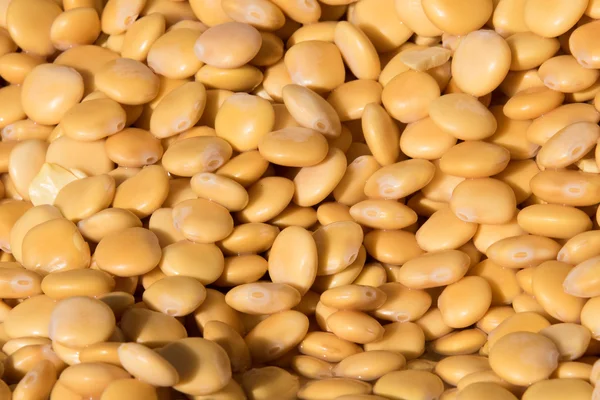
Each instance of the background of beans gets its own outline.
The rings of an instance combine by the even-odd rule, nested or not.
[[[0,0],[0,400],[273,400],[480,400],[585,400],[600,397],[600,210],[600,0]]]

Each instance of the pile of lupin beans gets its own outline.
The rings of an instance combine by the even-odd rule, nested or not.
[[[600,0],[0,0],[0,400],[583,400],[600,399],[600,53]]]

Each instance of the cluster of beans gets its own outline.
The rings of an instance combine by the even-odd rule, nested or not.
[[[0,320],[0,400],[55,400],[587,400],[600,397],[600,161],[600,0],[0,0]]]

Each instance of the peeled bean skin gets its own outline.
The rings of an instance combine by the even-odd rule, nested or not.
[[[600,398],[600,47],[600,0],[0,0],[0,161],[0,398],[66,400],[586,400]]]

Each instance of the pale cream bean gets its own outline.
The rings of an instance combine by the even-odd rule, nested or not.
[[[257,149],[262,140],[273,128],[275,120],[275,114],[272,106],[268,101],[255,96],[243,93],[236,93],[226,99],[220,107],[216,115],[215,123],[216,135],[226,140],[232,146],[235,151],[244,152]]]
[[[46,296],[58,300],[74,296],[90,296],[95,297],[109,293],[115,288],[115,280],[108,274],[103,271],[90,269],[83,269],[79,270],[75,270],[59,272],[55,272],[45,276],[41,283],[41,289]]]
[[[246,188],[257,181],[266,171],[269,165],[268,161],[263,158],[258,151],[246,151],[232,158],[216,171],[216,174],[225,176],[234,180]]]
[[[246,23],[251,25],[258,29],[270,31],[280,29],[285,24],[285,17],[280,8],[276,5],[267,1],[261,0],[246,0],[239,2],[228,0],[221,1],[221,6],[228,17],[238,22]]]
[[[150,118],[150,130],[155,137],[160,138],[171,137],[189,129],[198,122],[205,108],[206,102],[206,90],[202,84],[198,82],[187,82],[173,90],[161,99],[154,109]]]
[[[389,114],[394,118],[404,123],[411,123],[426,117],[429,115],[429,108],[432,102],[440,96],[440,88],[434,78],[424,72],[414,71],[407,71],[398,75],[385,85],[382,94],[382,102]]]
[[[318,266],[317,275],[330,275],[342,271],[354,262],[358,256],[360,246],[363,240],[363,232],[361,227],[353,221],[340,221],[320,228],[314,232],[313,237],[317,249],[318,259]]]
[[[544,37],[556,37],[566,32],[573,27],[578,20],[582,17],[588,5],[587,1],[578,0],[568,4],[560,2],[555,3],[556,7],[548,8],[548,3],[538,0],[528,1],[524,8],[524,20],[528,28],[533,32]]]
[[[167,276],[152,284],[144,291],[143,300],[150,309],[164,313],[173,316],[184,316],[190,314],[202,304],[206,297],[206,291],[203,285],[197,280],[191,277],[183,276]]]
[[[90,264],[90,251],[89,246],[85,241],[73,223],[65,219],[53,219],[40,224],[30,229],[24,237],[22,247],[22,254],[23,266],[44,275],[53,272],[87,268]]]
[[[542,146],[536,157],[539,166],[543,168],[550,168],[554,169],[567,167],[580,159],[591,150],[593,149],[600,135],[600,128],[595,123],[585,122],[579,122],[567,126],[559,131],[546,142]]]
[[[584,298],[596,297],[598,294],[598,282],[596,276],[596,271],[600,261],[600,257],[596,256],[588,259],[578,264],[573,268],[568,271],[568,275],[565,278],[562,286],[565,292],[571,295]]]
[[[383,166],[390,165],[396,162],[400,154],[399,144],[400,132],[396,124],[381,105],[372,103],[365,106],[361,121],[365,140],[370,150],[378,163]]]
[[[513,218],[516,207],[516,199],[513,191],[508,185],[501,181],[490,178],[482,178],[463,181],[454,190],[450,203],[450,207],[457,217],[463,221],[488,224],[504,224],[508,222]],[[473,197],[475,192],[479,198]]]
[[[434,371],[445,381],[451,385],[455,385],[464,377],[472,373],[488,370],[490,369],[489,362],[487,358],[481,356],[471,355],[460,355],[445,358],[436,364]]]
[[[317,292],[321,293],[327,290],[352,283],[356,280],[364,268],[367,254],[364,246],[361,246],[358,253],[356,260],[342,271],[334,274],[317,276],[311,289]],[[323,307],[328,307],[321,303],[320,303]]]
[[[293,83],[304,86],[318,93],[325,92],[332,90],[344,83],[345,73],[342,57],[337,47],[332,43],[317,40],[297,43],[290,48],[284,57],[285,66]],[[315,69],[311,67],[316,64],[319,65],[327,65],[327,69]]]
[[[330,289],[322,293],[321,300],[324,305],[335,308],[340,309],[367,311],[372,311],[377,309],[384,304],[387,298],[386,293],[376,288],[366,286],[352,285],[347,285]]]
[[[195,194],[201,197],[215,202],[225,207],[230,211],[239,211],[246,207],[248,203],[248,194],[244,188],[238,183],[233,180],[226,177],[207,172],[202,172],[193,176],[191,180],[191,188]]]
[[[482,178],[491,176],[502,172],[506,167],[510,160],[510,152],[503,147],[498,145],[481,141],[465,141],[454,146],[443,155],[440,160],[440,169],[446,174],[468,178]]]
[[[581,311],[585,303],[584,299],[576,297],[563,290],[564,282],[572,270],[570,265],[556,261],[547,261],[538,266],[533,273],[532,287],[534,296],[546,312],[552,317],[564,322],[579,322]]]
[[[122,0],[109,0],[104,7],[101,17],[102,23],[102,30],[103,32],[111,35],[125,32],[127,29],[137,18],[146,4],[146,0],[137,0],[130,2],[126,2]]]
[[[358,380],[346,378],[329,378],[326,379],[310,381],[303,385],[298,392],[298,398],[305,400],[314,400],[325,397],[326,398],[337,398],[344,395],[352,395],[367,394],[371,392],[371,384]]]
[[[328,153],[324,160],[314,166],[306,167],[302,167],[295,176],[293,180],[295,189],[293,197],[293,202],[300,206],[304,207],[316,205],[329,196],[342,179],[346,170],[347,164],[347,160],[345,155],[340,149],[334,148],[330,148]]]
[[[376,229],[402,229],[414,224],[417,220],[417,215],[413,210],[399,202],[392,200],[364,200],[353,205],[349,211],[353,219],[362,225]]]
[[[531,234],[561,239],[569,239],[576,235],[591,229],[592,225],[590,218],[582,211],[573,207],[549,204],[536,204],[527,207],[517,214],[519,226],[526,231]]]
[[[164,167],[168,172],[179,176],[190,177],[200,172],[213,172],[223,165],[231,158],[232,152],[232,146],[221,138],[210,136],[192,137],[178,141],[172,144],[165,152],[162,159],[162,163]]]
[[[394,1],[390,0],[379,1],[367,0],[353,4],[350,22],[355,25],[365,33],[378,51],[381,53],[394,50],[407,41],[413,32],[400,19],[395,10],[395,6]]]
[[[477,264],[470,269],[468,273],[470,275],[482,277],[487,281],[491,288],[492,300],[490,304],[495,305],[510,304],[516,296],[518,296],[522,291],[518,283],[517,274],[514,270],[502,267],[494,262],[490,258]]]
[[[299,378],[294,374],[290,373],[284,369],[273,366],[258,368],[254,368],[246,372],[242,376],[242,385],[244,392],[256,400],[266,400],[276,396],[286,400],[295,397],[300,387]]]
[[[424,316],[431,305],[432,301],[431,297],[425,290],[410,289],[396,282],[385,283],[378,287],[386,296],[385,302],[373,312],[373,315],[380,319],[395,322],[403,322],[420,320]]]
[[[157,38],[151,44],[148,44],[147,57],[148,66],[156,73],[171,79],[180,79],[192,77],[199,71],[204,64],[196,55],[194,49],[195,44],[201,34],[202,33],[194,29],[183,28],[168,31]],[[155,34],[158,35],[161,31],[157,30]]]
[[[589,299],[583,308],[581,314],[581,325],[587,328],[591,331],[593,339],[597,340],[600,336],[600,327],[595,317],[596,313],[600,304],[600,297],[595,297],[590,299]]]
[[[504,79],[509,71],[511,60],[511,53],[510,48],[504,39],[494,31],[486,30],[479,30],[470,33],[461,41],[453,56],[452,63],[452,74],[459,88],[466,93],[476,96],[482,96],[495,90]]]
[[[147,383],[157,386],[172,386],[178,383],[179,377],[177,370],[166,360],[154,351],[140,344],[134,343],[125,343],[118,346],[118,359],[122,366],[126,370],[133,376]]]
[[[260,69],[250,65],[245,65],[238,68],[219,68],[205,65],[198,70],[195,76],[196,81],[203,83],[208,89],[217,89],[238,92],[249,92],[254,90],[260,84],[263,79],[263,74]]]
[[[335,222],[346,221],[353,221],[353,219],[349,212],[349,207],[345,205],[335,202],[327,202],[320,205],[317,210],[317,217],[319,224],[323,225],[327,225]]]
[[[563,93],[544,87],[535,87],[520,91],[510,98],[503,107],[503,111],[506,116],[513,119],[520,120],[535,119],[555,109],[561,105],[565,97]]]
[[[8,172],[16,190],[23,199],[30,200],[29,191],[29,186],[42,167],[45,159],[48,148],[48,144],[38,139],[32,139],[23,141],[15,145],[10,153],[8,161]]]
[[[473,96],[463,93],[452,93],[441,96],[430,104],[429,113],[430,118],[439,128],[461,140],[482,140],[493,135],[496,130],[497,126],[496,120],[490,111]]]
[[[587,23],[580,26],[573,31],[569,38],[569,48],[579,64],[587,68],[595,68],[598,64],[597,48],[594,43],[590,38],[594,36],[597,31],[599,25],[593,21],[594,22]]]
[[[334,33],[334,42],[339,49],[346,64],[353,74],[359,79],[377,79],[381,71],[380,61],[375,48],[367,36],[358,28],[349,22],[345,21],[341,21],[336,25]]]
[[[137,168],[156,163],[163,156],[163,147],[158,139],[147,131],[135,128],[125,128],[124,130],[108,137],[105,143],[106,151],[109,158],[114,162],[120,166]]]
[[[247,223],[236,226],[230,236],[226,238],[218,243],[219,247],[228,255],[242,254],[259,253],[265,252],[271,248],[280,231],[277,227],[263,223]]]
[[[364,313],[357,311],[341,310],[334,313],[327,318],[327,325],[335,335],[341,338],[352,342],[361,344],[373,342],[381,338],[384,332],[383,328],[376,320]]]
[[[401,265],[414,258],[421,255],[425,252],[419,247],[414,234],[403,230],[373,230],[365,235],[364,240],[364,244],[367,251],[373,258],[383,263],[388,263],[396,265]]]
[[[103,302],[99,300],[82,296],[75,296],[59,301],[54,308],[50,317],[49,332],[49,338],[61,344],[77,347],[81,347],[105,341],[109,338],[115,328],[115,317],[111,309]],[[81,317],[94,315],[94,319]]]
[[[509,306],[503,307],[500,306],[496,307],[491,307],[481,320],[477,322],[476,327],[489,334],[495,328],[506,319],[515,314],[515,310]]]
[[[516,332],[532,332],[536,333],[551,325],[547,319],[535,312],[525,311],[527,312],[522,312],[514,313],[506,318],[489,333],[488,340],[489,349],[493,349],[497,341],[508,334]]]
[[[249,314],[272,314],[293,308],[300,302],[301,297],[299,292],[291,286],[283,283],[259,282],[238,285],[228,292],[225,299],[228,305],[238,311]]]
[[[487,338],[486,334],[478,329],[466,329],[454,332],[437,339],[431,343],[431,349],[436,353],[449,356],[458,355],[472,354],[480,350],[485,345]]]
[[[27,76],[23,83],[21,96],[23,109],[27,116],[36,122],[42,124],[53,125],[58,123],[70,108],[79,102],[83,95],[84,88],[82,79],[79,73],[72,68],[53,64],[43,64],[34,68]]]
[[[551,171],[553,170],[546,170],[540,172],[532,178],[530,182],[531,188],[534,194],[542,199],[550,202],[574,206],[586,206],[596,204],[600,199],[600,180],[596,181],[596,174],[564,170]]]
[[[469,276],[447,286],[442,292],[438,299],[438,306],[441,312],[442,318],[447,325],[456,328],[464,328],[480,320],[488,310],[491,304],[492,298],[492,292],[489,284],[484,278],[476,276]],[[473,301],[471,296],[477,297],[477,302]]]
[[[225,295],[220,292],[213,289],[207,289],[207,293],[204,303],[194,311],[194,318],[199,330],[203,333],[204,328],[209,322],[214,320],[223,322],[229,325],[237,332],[241,334],[244,332],[244,328],[238,312],[230,307],[225,301]]]
[[[315,130],[330,138],[335,138],[340,136],[341,132],[341,127],[340,118],[333,106],[326,101],[314,91],[306,87],[296,84],[285,86],[282,91],[282,95],[283,101],[288,111],[295,120],[303,127]]]
[[[444,250],[457,249],[469,241],[475,234],[477,230],[477,224],[470,222],[466,222],[458,218],[450,208],[446,208],[437,211],[419,228],[415,234],[417,242],[422,249],[429,252]],[[452,231],[452,235],[447,235],[444,231],[447,230]]]
[[[142,227],[141,220],[131,212],[120,208],[110,208],[100,211],[93,215],[78,222],[77,226],[82,234],[86,239],[97,243],[104,237],[110,233],[131,227]]]
[[[148,55],[150,49],[155,41],[165,33],[165,18],[162,14],[154,13],[140,18],[131,24],[126,31],[123,39],[123,43],[120,54],[124,57],[140,61],[145,60]]]
[[[381,167],[372,155],[366,155],[360,156],[353,160],[348,166],[342,179],[333,191],[333,196],[339,203],[352,206],[362,201],[367,199],[364,189],[366,182],[371,175]]]
[[[276,216],[286,208],[292,199],[294,194],[294,187],[293,182],[288,179],[281,177],[264,177],[254,184],[248,189],[248,204],[243,210],[236,213],[237,219],[242,222],[265,222]]]
[[[599,255],[598,248],[596,244],[600,237],[600,231],[596,230],[591,230],[593,231],[584,232],[574,236],[567,241],[560,250],[557,256],[557,260],[574,265],[576,265]]]
[[[416,159],[404,161],[389,165],[378,170],[368,178],[364,188],[365,193],[369,198],[390,199],[399,199],[407,196],[423,188],[432,180],[435,169],[434,165],[430,161]]]
[[[24,51],[45,56],[53,54],[55,50],[50,35],[50,30],[53,22],[62,12],[60,7],[54,1],[48,0],[21,0],[7,6],[6,11],[6,27],[13,41]]]
[[[583,326],[573,323],[559,323],[543,329],[539,333],[551,339],[556,344],[559,351],[561,360],[575,360],[579,358],[584,354],[590,343],[591,338],[591,334],[589,330]]]
[[[534,235],[521,235],[502,239],[497,241],[487,248],[486,253],[489,259],[503,267],[512,268],[521,268],[537,266],[543,262],[555,259],[560,249],[560,245],[555,241],[546,237]]]
[[[425,340],[430,341],[436,340],[446,336],[452,332],[453,328],[444,323],[440,310],[436,307],[431,307],[427,312],[422,315],[423,316],[414,322],[422,329],[424,334]]]
[[[241,335],[230,326],[223,322],[219,321],[211,321],[206,324],[203,332],[204,338],[212,341],[220,345],[227,353],[231,363],[232,372],[243,372],[249,369],[252,363],[249,349]]]
[[[308,334],[306,336],[301,342],[298,347],[301,353],[312,356],[325,361],[332,362],[337,362],[341,361],[349,356],[362,352],[360,346],[340,338],[331,333],[315,331]]]
[[[493,371],[510,383],[520,385],[528,385],[540,381],[549,377],[558,364],[559,353],[555,344],[549,339],[541,334],[529,332],[515,332],[507,335],[498,340],[494,346],[490,351],[490,365]],[[540,361],[535,363],[535,367],[531,365],[531,359]],[[530,356],[526,359],[522,358],[524,353]]]
[[[395,3],[397,14],[400,19],[410,30],[414,31],[417,35],[429,37],[438,36],[442,35],[442,30],[438,27],[429,19],[424,11],[422,3],[409,0],[397,0]]]
[[[568,126],[578,122],[590,122],[596,125],[600,119],[600,113],[589,104],[579,103],[569,104],[560,106],[533,121],[527,132],[527,139],[530,141],[539,145],[544,145],[549,139]]]
[[[450,200],[453,192],[457,185],[465,180],[465,178],[447,174],[440,169],[440,160],[431,161],[435,167],[434,175],[429,184],[428,184],[420,191],[426,198],[444,203],[448,203]]]
[[[46,162],[59,165],[68,170],[77,169],[89,176],[112,172],[114,168],[114,164],[108,157],[105,147],[105,141],[101,140],[86,142],[65,136],[61,137],[51,142],[46,153]]]
[[[274,164],[289,167],[308,167],[317,165],[324,160],[327,155],[329,148],[327,141],[323,135],[317,131],[312,129],[300,127],[290,127],[271,132],[264,135],[258,144],[258,149],[262,157]]]
[[[180,377],[179,383],[173,386],[179,391],[191,395],[202,395],[211,393],[221,389],[227,385],[231,379],[231,368],[227,354],[222,348],[212,341],[200,338],[184,338],[169,344],[159,350],[159,354],[175,367]],[[182,355],[181,348],[186,349]]]
[[[6,313],[3,324],[3,328],[5,333],[8,338],[30,337],[49,337],[49,331],[48,327],[50,322],[52,312],[56,305],[55,301],[49,297],[44,295],[37,295],[24,300]]]
[[[300,343],[304,338],[308,330],[309,323],[308,319],[304,314],[291,310],[290,310],[271,315],[257,325],[246,335],[245,340],[250,350],[254,362],[265,362],[274,360],[287,352]]]
[[[209,65],[220,68],[235,68],[240,67],[252,59],[259,51],[262,41],[260,34],[256,29],[249,25],[237,22],[228,22],[223,24],[212,27],[200,35],[194,46],[194,52],[201,61]]]
[[[319,379],[332,378],[333,376],[332,370],[333,364],[327,362],[311,356],[300,355],[293,358],[291,364],[292,369],[298,374],[309,379]]]
[[[511,65],[510,69],[513,71],[521,71],[539,67],[541,65],[555,54],[560,47],[558,39],[554,38],[549,38],[540,36],[532,32],[519,32],[507,37],[506,41],[511,50]]]
[[[358,80],[348,82],[341,85],[331,92],[327,98],[327,100],[333,107],[342,122],[361,118],[365,108],[368,104],[373,103],[381,104],[382,85],[375,81],[367,79],[356,79]]]
[[[199,243],[213,243],[229,236],[233,229],[233,220],[227,209],[217,204],[205,199],[194,199],[181,202],[173,208],[173,222],[176,228],[181,231],[187,239]]]
[[[283,40],[274,34],[269,32],[261,32],[262,40],[261,48],[255,57],[249,62],[253,65],[259,67],[265,67],[273,65],[282,59],[284,54],[284,45]]]
[[[467,254],[457,250],[448,250],[438,252],[425,254],[411,259],[404,263],[400,270],[397,278],[399,282],[411,289],[423,289],[444,286],[457,282],[465,275],[470,264],[470,260]]]
[[[92,216],[100,211],[109,207],[113,200],[115,192],[115,182],[114,178],[108,175],[100,175],[76,180],[65,185],[58,193],[54,202],[55,206],[60,210],[64,217],[76,223],[84,219]]]
[[[119,325],[127,339],[147,346],[153,348],[164,346],[187,336],[185,328],[178,320],[171,316],[139,307],[131,307],[126,310],[121,318]]]
[[[72,139],[83,141],[95,141],[112,135],[124,129],[126,122],[126,115],[125,111],[116,101],[106,98],[100,98],[83,102],[76,105],[68,110],[61,121],[61,125],[64,135]]]
[[[268,260],[268,268],[269,274],[273,282],[287,284],[297,289],[300,294],[305,294],[314,282],[317,274],[319,265],[318,250],[318,246],[310,233],[301,227],[288,227],[279,234],[273,243]]]
[[[496,178],[508,184],[513,190],[518,204],[524,203],[529,198],[533,199],[536,197],[532,195],[532,191],[529,183],[534,176],[540,171],[536,163],[532,158],[528,160],[519,160],[511,161],[505,169],[501,173],[496,175]]]
[[[407,370],[403,371],[398,371],[390,372],[380,378],[375,384],[373,388],[373,393],[386,397],[392,396],[400,398],[404,397],[408,398],[412,397],[417,398],[439,398],[444,390],[444,384],[440,378],[431,372],[415,370]]]
[[[131,105],[137,105],[149,102],[157,96],[159,89],[159,79],[149,68],[139,61],[123,58],[118,58],[103,65],[95,76],[94,81],[98,89],[105,93],[108,97],[122,104]]]
[[[161,256],[161,252],[158,240],[155,234],[148,230],[140,227],[132,227],[119,232],[112,233],[104,237],[98,245],[94,254],[94,258],[99,268],[114,275],[126,277],[140,275],[150,271],[159,264]]]

